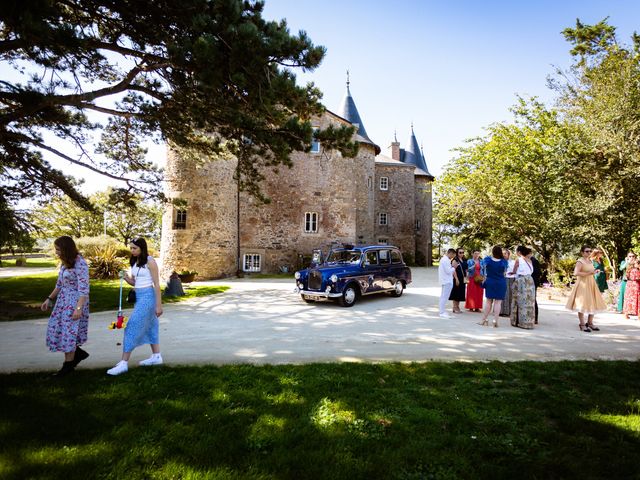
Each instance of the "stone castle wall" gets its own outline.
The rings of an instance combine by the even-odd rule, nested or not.
[[[433,265],[432,250],[432,182],[427,176],[415,176],[415,210],[416,220],[421,221],[421,228],[416,231],[416,252],[419,252],[423,257],[427,266]]]
[[[375,239],[374,243],[378,243],[381,239],[385,239],[387,243],[399,247],[404,254],[410,254],[413,258],[415,251],[414,221],[415,217],[414,188],[414,167],[410,165],[391,165],[379,163],[375,166],[376,176],[374,185],[376,197],[375,206]],[[380,190],[380,177],[388,177],[388,190]],[[388,225],[379,225],[379,213],[387,213]]]

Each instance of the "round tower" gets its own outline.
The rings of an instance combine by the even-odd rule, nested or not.
[[[166,279],[174,271],[179,273],[184,270],[198,271],[198,279],[211,279],[234,275],[237,271],[238,239],[238,192],[237,183],[233,178],[237,163],[235,159],[222,158],[199,162],[182,156],[175,149],[168,149],[167,162],[165,169],[166,195],[170,201],[165,208],[162,221],[161,258],[161,278]]]

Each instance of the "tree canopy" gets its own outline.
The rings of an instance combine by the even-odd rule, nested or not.
[[[0,69],[13,74],[0,81],[0,200],[10,207],[21,199],[62,193],[88,209],[90,205],[70,173],[78,166],[124,182],[119,194],[158,194],[161,172],[146,158],[141,139],[149,136],[205,158],[226,151],[238,156],[239,186],[259,196],[260,167],[288,165],[291,151],[309,149],[312,136],[311,116],[322,113],[321,92],[312,84],[297,86],[293,68],[312,70],[320,64],[326,50],[313,44],[304,31],[292,36],[285,21],[267,21],[262,17],[263,1],[236,0],[126,1],[90,0],[6,0],[0,10]],[[351,127],[319,132],[325,145],[349,155],[355,154]],[[46,155],[63,159],[74,166],[63,171],[51,167]]]
[[[515,122],[488,126],[486,136],[470,141],[449,164],[437,187],[438,220],[456,227],[459,241],[474,240],[511,245],[522,242],[531,245],[549,262],[587,242],[602,245],[614,263],[625,256],[640,228],[640,198],[637,194],[640,176],[640,38],[634,34],[631,46],[624,46],[617,39],[614,28],[604,20],[595,25],[585,25],[578,20],[575,27],[562,32],[573,47],[571,51],[575,61],[570,70],[557,72],[550,82],[559,95],[557,105],[551,109],[535,99],[520,100],[514,108]]]

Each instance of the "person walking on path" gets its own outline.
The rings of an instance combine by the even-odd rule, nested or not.
[[[537,301],[537,289],[540,287],[541,283],[542,272],[540,263],[531,251],[528,256],[533,268],[532,277],[534,284],[534,303],[535,319],[534,324],[537,325],[538,323],[539,309]]]
[[[504,258],[502,248],[495,245],[492,249],[492,255],[485,257],[482,262],[486,274],[486,278],[484,282],[484,290],[487,301],[486,301],[482,320],[479,324],[483,326],[487,326],[489,313],[493,311],[493,326],[498,328],[498,320],[501,309],[501,305],[506,294],[507,282],[505,275],[509,262]]]
[[[587,246],[582,246],[581,251],[582,257],[577,261],[574,270],[574,276],[576,276],[576,280],[565,307],[569,310],[578,312],[579,324],[580,330],[584,332],[598,331],[601,330],[593,325],[593,320],[595,313],[606,310],[606,305],[598,288],[595,281],[594,276],[597,273],[589,257],[593,250]],[[588,316],[585,323],[585,315]]]
[[[483,306],[483,296],[484,290],[482,284],[484,280],[484,276],[481,271],[482,269],[479,250],[475,250],[472,255],[472,258],[467,261],[467,268],[469,281],[467,289],[467,295],[465,304],[465,308],[471,311],[480,312]]]
[[[464,249],[458,247],[457,251],[456,262],[456,269],[454,273],[454,284],[448,300],[453,300],[453,313],[461,313],[460,304],[461,301],[465,301],[466,292],[467,263],[464,257]]]
[[[516,251],[519,258],[515,261],[514,268],[511,273],[515,275],[515,279],[512,288],[511,314],[510,319],[511,325],[517,327],[525,329],[533,329],[535,322],[535,288],[534,281],[532,277],[533,270],[533,266],[528,257],[532,250],[525,246],[518,246]]]
[[[637,260],[633,259],[628,263],[626,272],[627,276],[627,283],[625,292],[623,312],[626,319],[629,319],[631,315],[637,317],[639,313],[640,293],[640,265]]]
[[[592,251],[591,259],[596,272],[599,272],[594,275],[594,278],[600,292],[604,293],[608,288],[605,267],[603,259],[604,252],[597,248]]]
[[[623,309],[625,292],[627,283],[627,268],[630,263],[636,261],[636,255],[633,251],[629,251],[625,260],[620,263],[619,270],[622,275],[622,279],[618,296],[617,310],[619,313],[623,313]]]
[[[48,324],[46,338],[46,346],[53,352],[64,352],[64,361],[62,367],[55,375],[60,377],[71,373],[80,362],[88,357],[88,353],[79,347],[87,342],[88,332],[89,308],[89,271],[87,263],[79,253],[75,243],[70,236],[61,236],[54,241],[55,252],[61,262],[58,278],[54,289],[41,305],[41,311],[47,311],[51,305],[55,303]]]
[[[501,305],[500,314],[501,317],[510,317],[511,310],[512,288],[513,284],[515,280],[515,274],[512,273],[515,264],[515,260],[511,258],[511,254],[510,250],[505,248],[503,251],[503,255],[504,259],[508,262],[508,267],[505,273],[505,275],[507,286],[504,298]]]
[[[131,268],[129,273],[124,277],[125,281],[134,287],[136,299],[134,309],[126,325],[124,333],[122,360],[106,372],[110,375],[119,375],[128,371],[128,364],[132,351],[138,346],[150,344],[152,352],[151,357],[139,363],[143,366],[158,365],[163,363],[159,342],[159,324],[158,317],[163,314],[160,286],[158,265],[154,259],[149,255],[146,241],[143,237],[132,241],[130,245],[131,256],[130,261]]]
[[[449,249],[446,254],[440,259],[438,271],[439,284],[441,285],[441,292],[439,302],[439,316],[442,318],[451,318],[446,312],[446,305],[453,287],[454,280],[453,275],[458,265],[456,260],[454,260],[457,251],[453,249]]]

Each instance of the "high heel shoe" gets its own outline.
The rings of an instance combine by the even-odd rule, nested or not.
[[[485,319],[480,323],[478,323],[478,325],[483,326],[488,326],[488,321],[489,320]]]
[[[579,329],[584,332],[591,332],[588,325],[580,324],[579,325]]]
[[[587,327],[592,331],[600,331],[600,329],[592,324],[587,324]]]
[[[497,320],[493,320],[493,326],[494,328],[498,328],[498,324]]]

